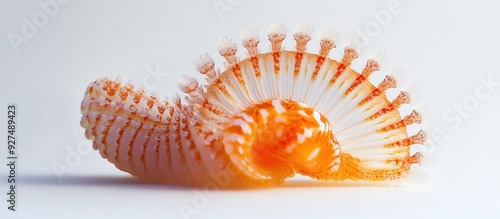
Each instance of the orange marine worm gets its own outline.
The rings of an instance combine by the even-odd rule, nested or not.
[[[242,43],[248,54],[247,58],[241,60],[236,55],[237,45],[228,38],[220,38],[218,45],[219,54],[226,59],[225,71],[216,70],[214,60],[206,53],[195,62],[196,69],[206,77],[206,84],[200,84],[196,79],[185,77],[179,83],[180,90],[188,95],[183,102],[179,96],[169,99],[161,99],[130,83],[123,83],[118,79],[100,78],[89,85],[81,105],[81,125],[85,130],[85,136],[93,142],[93,148],[118,168],[145,181],[186,186],[215,186],[221,188],[274,186],[281,184],[288,178],[298,174],[321,180],[355,180],[378,181],[396,179],[405,176],[413,164],[419,164],[424,156],[419,152],[410,153],[412,145],[424,144],[426,136],[424,130],[410,137],[407,132],[407,127],[422,122],[421,113],[414,111],[402,117],[398,109],[401,105],[410,103],[410,94],[404,90],[393,100],[388,99],[385,92],[389,89],[396,88],[397,81],[394,76],[387,75],[377,87],[368,80],[372,73],[380,70],[382,61],[375,57],[367,60],[366,65],[359,73],[349,66],[359,55],[359,48],[353,44],[345,47],[343,57],[338,61],[327,57],[340,38],[338,31],[330,29],[321,34],[319,52],[315,54],[306,52],[306,45],[311,39],[312,27],[304,24],[298,25],[293,36],[296,42],[295,50],[284,50],[281,45],[288,30],[284,25],[271,24],[268,35],[272,51],[264,53],[258,50],[260,39],[257,30],[253,28],[246,29],[242,36]]]

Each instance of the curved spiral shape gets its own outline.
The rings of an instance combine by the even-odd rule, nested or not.
[[[398,109],[399,105],[410,103],[409,93],[402,91],[398,97],[390,102],[385,94],[385,90],[396,87],[396,79],[389,75],[376,87],[367,78],[380,68],[380,60],[370,58],[360,74],[349,67],[360,53],[354,45],[346,46],[342,59],[338,61],[328,58],[329,51],[334,48],[339,37],[338,32],[331,30],[325,32],[320,41],[320,50],[318,54],[306,53],[306,44],[311,38],[312,27],[299,24],[293,36],[296,42],[295,51],[283,50],[281,44],[285,38],[287,29],[284,25],[272,24],[268,36],[272,51],[263,54],[257,49],[260,40],[256,29],[246,29],[241,40],[250,57],[240,60],[236,55],[237,45],[227,38],[222,38],[218,45],[219,53],[227,60],[226,69],[222,72],[216,71],[213,59],[207,55],[202,56],[195,64],[199,72],[206,75],[208,85],[200,85],[197,80],[186,77],[180,82],[180,89],[188,95],[184,104],[178,96],[172,99],[161,100],[154,94],[147,94],[143,88],[136,88],[131,83],[124,84],[118,79],[100,79],[90,84],[81,105],[81,126],[85,128],[85,136],[93,142],[93,146],[103,157],[120,169],[147,181],[193,186],[204,186],[215,185],[220,188],[277,185],[297,173],[321,180],[368,180],[375,181],[399,178],[408,172],[411,165],[420,163],[423,156],[419,151],[410,156],[410,146],[425,143],[425,132],[421,131],[413,136],[407,136],[407,126],[421,121],[421,114],[415,111],[401,118]]]

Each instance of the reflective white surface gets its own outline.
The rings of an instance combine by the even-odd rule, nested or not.
[[[500,120],[500,66],[497,61],[500,56],[500,15],[497,10],[500,5],[494,1],[456,1],[452,4],[443,2],[402,0],[398,1],[250,1],[244,0],[150,1],[143,3],[128,1],[59,1],[54,6],[46,3],[54,0],[0,2],[0,110],[0,202],[1,218],[31,218],[49,215],[55,218],[75,218],[134,217],[183,218],[182,209],[195,213],[190,218],[304,218],[309,216],[351,218],[379,217],[432,218],[451,215],[461,218],[496,218],[500,216],[500,166],[498,137]],[[426,102],[435,112],[434,124],[429,132],[436,147],[428,147],[434,160],[412,180],[389,184],[358,184],[305,182],[300,178],[276,189],[206,193],[202,190],[143,184],[119,171],[93,151],[86,151],[90,143],[84,138],[80,120],[79,106],[86,86],[99,77],[120,75],[123,79],[145,84],[162,95],[171,96],[178,91],[176,81],[184,74],[200,78],[192,63],[201,53],[209,52],[223,68],[214,45],[218,37],[226,35],[238,41],[242,29],[250,25],[260,30],[262,42],[261,51],[268,51],[265,33],[269,24],[276,21],[285,24],[292,30],[299,21],[314,25],[316,33],[327,27],[337,27],[347,38],[356,32],[366,35],[367,43],[365,59],[376,49],[384,49],[391,63],[404,67],[408,80],[416,83]],[[6,210],[7,177],[5,108],[10,102],[18,106],[18,180],[17,213]],[[64,165],[70,173],[56,174],[54,167]],[[317,51],[317,33],[309,45],[310,51]],[[284,46],[293,49],[290,33]],[[337,48],[332,56],[340,54],[341,49]],[[360,67],[365,63],[359,62],[354,65]]]

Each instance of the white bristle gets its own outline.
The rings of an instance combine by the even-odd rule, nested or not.
[[[122,83],[120,82],[122,81],[120,76],[119,75],[117,76],[116,77],[114,81],[114,83],[118,84]]]
[[[295,27],[294,31],[294,35],[303,35],[311,37],[314,30],[314,27],[305,23],[300,23]]]
[[[207,53],[203,54],[205,55],[200,55],[198,59],[195,59],[193,63],[196,69],[201,72],[203,67],[207,64],[215,64],[215,63],[211,56]]]
[[[319,35],[321,41],[322,40],[327,40],[331,41],[336,44],[339,42],[342,36],[342,35],[337,29],[333,28],[328,28],[325,30],[321,31]]]
[[[362,40],[360,36],[354,36],[352,37],[351,37],[346,47],[348,47],[353,49],[359,54],[357,55],[361,55],[365,47],[364,46],[362,42]]]
[[[243,42],[252,40],[256,41],[260,41],[258,29],[251,27],[249,27],[244,29],[241,35],[241,39]]]
[[[272,23],[269,28],[268,33],[270,35],[286,35],[288,31],[288,29],[284,24]]]
[[[385,51],[381,50],[377,50],[371,57],[370,59],[376,60],[379,65],[379,68],[382,69],[387,66],[388,62],[388,59]]]
[[[440,157],[438,154],[434,153],[434,149],[423,149],[421,151],[424,156],[422,164],[417,167],[413,167],[416,168],[420,168],[424,170],[419,172],[415,171],[411,172],[415,174],[420,173],[422,174],[426,172],[425,169],[433,168],[434,167],[440,163],[439,161]],[[420,148],[424,148],[428,147],[424,142],[424,145],[416,145]]]
[[[396,79],[397,83],[398,86],[405,85],[407,82],[407,78],[402,67],[393,65],[390,71],[388,72],[391,72],[387,75],[391,76]]]
[[[141,93],[145,93],[146,90],[144,85],[143,84],[139,84],[141,85],[136,86],[136,92]]]
[[[437,121],[437,111],[433,110],[430,110],[430,106],[426,104],[412,104],[412,108],[416,111],[421,115],[422,121],[420,125],[422,129],[427,130],[432,130],[435,125],[435,121]]]
[[[417,83],[414,83],[407,85],[402,88],[402,90],[404,90],[408,92],[411,96],[411,100],[413,104],[417,104],[421,102],[423,98],[423,94],[420,90],[416,84]]]
[[[235,42],[232,41],[229,37],[225,36],[226,37],[220,37],[217,42],[216,47],[221,55],[223,54],[227,54],[228,52],[232,52],[232,50],[237,50],[237,46]]]
[[[185,93],[189,93],[193,91],[198,87],[198,83],[197,79],[184,75],[180,78],[178,82],[178,86],[181,91]]]

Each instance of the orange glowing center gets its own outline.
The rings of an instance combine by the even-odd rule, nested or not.
[[[283,180],[287,177],[293,176],[296,172],[313,177],[324,174],[337,169],[340,162],[338,158],[340,151],[339,145],[334,138],[329,124],[326,118],[319,113],[308,107],[295,101],[275,99],[252,105],[241,113],[237,114],[226,127],[223,137],[224,146],[233,163],[248,176],[255,178]]]

